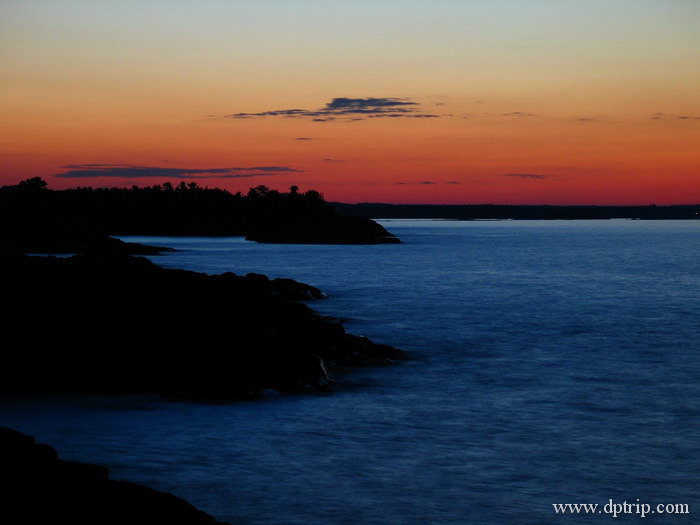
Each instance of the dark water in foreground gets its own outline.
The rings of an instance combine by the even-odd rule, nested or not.
[[[405,244],[380,246],[310,246],[260,245],[237,239],[134,239],[184,249],[153,260],[162,265],[211,272],[261,273],[298,279],[319,286],[332,297],[311,306],[322,312],[345,317],[347,330],[408,350],[414,360],[396,367],[357,371],[341,378],[337,393],[273,398],[266,401],[213,406],[159,401],[155,398],[11,399],[0,404],[0,423],[35,435],[58,448],[63,457],[110,465],[114,478],[128,479],[178,494],[221,519],[248,524],[517,524],[637,522],[641,515],[555,515],[552,503],[608,503],[689,504],[691,515],[650,515],[642,520],[654,523],[700,523],[700,222],[630,221],[473,222],[389,221],[384,222]],[[173,330],[188,317],[186,311],[163,330]]]

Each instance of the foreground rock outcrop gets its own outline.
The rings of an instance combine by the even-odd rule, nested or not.
[[[32,229],[16,227],[12,228],[0,227],[0,250],[18,252],[28,254],[63,254],[92,253],[122,255],[156,255],[175,250],[165,247],[158,247],[123,241],[105,234],[86,231],[73,231],[58,227],[45,226],[41,228]]]
[[[227,399],[256,398],[265,388],[286,392],[328,389],[333,381],[328,372],[342,367],[390,364],[405,357],[401,350],[346,333],[340,322],[320,316],[300,300],[322,298],[320,290],[289,279],[271,279],[259,274],[240,276],[229,273],[213,276],[184,270],[164,269],[143,258],[111,254],[83,254],[68,258],[32,257],[15,253],[0,255],[0,286],[5,304],[12,305],[4,319],[3,366],[0,370],[0,392],[152,392],[198,399]]]
[[[125,481],[110,480],[108,468],[90,464],[59,460],[56,450],[45,444],[37,444],[34,438],[11,429],[0,426],[0,490],[2,494],[2,504],[0,508],[0,523],[30,525],[64,523],[74,525],[115,525],[138,524],[199,525],[225,525],[179,497]]]

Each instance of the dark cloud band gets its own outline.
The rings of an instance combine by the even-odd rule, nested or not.
[[[223,179],[246,178],[294,173],[300,173],[304,170],[295,169],[287,166],[264,166],[217,168],[168,168],[148,166],[138,166],[119,164],[70,164],[63,167],[66,171],[53,175],[59,178],[94,178],[107,177],[133,179],[142,178],[196,179],[205,179],[218,178]]]
[[[238,113],[226,115],[227,118],[243,119],[273,117],[290,118],[300,118],[309,119],[315,122],[327,122],[339,120],[351,121],[364,120],[370,118],[436,118],[442,115],[424,113],[420,112],[420,104],[407,99],[389,97],[385,98],[370,97],[366,98],[356,98],[338,97],[333,99],[322,108],[316,110],[294,109],[283,109],[266,111],[254,113]]]

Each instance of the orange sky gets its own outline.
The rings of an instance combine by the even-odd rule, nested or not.
[[[307,1],[136,1],[7,0],[0,5],[0,51],[3,65],[0,97],[0,184],[13,184],[27,177],[42,176],[51,188],[147,185],[184,180],[239,191],[261,184],[283,190],[293,185],[320,190],[329,200],[444,203],[659,204],[700,203],[700,67],[700,3],[693,0],[533,1]]]

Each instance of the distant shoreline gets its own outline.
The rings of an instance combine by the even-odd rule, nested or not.
[[[485,204],[471,205],[361,203],[356,204],[330,203],[339,215],[351,215],[379,220],[384,219],[421,219],[444,220],[608,220],[615,219],[638,220],[700,220],[700,204],[659,206],[655,205],[637,206],[559,205],[503,205]]]
[[[555,218],[531,219],[497,218],[459,218],[439,217],[425,218],[403,217],[373,217],[372,220],[379,221],[407,220],[431,222],[439,222],[443,221],[458,222],[490,222],[513,221],[533,220],[534,221],[561,220],[568,220],[577,221],[575,220],[593,221],[597,220],[604,221],[628,221],[651,220],[675,220],[673,219],[644,219],[633,217],[619,217],[603,218],[581,219],[559,219]],[[699,220],[697,219],[674,219],[677,220]]]

